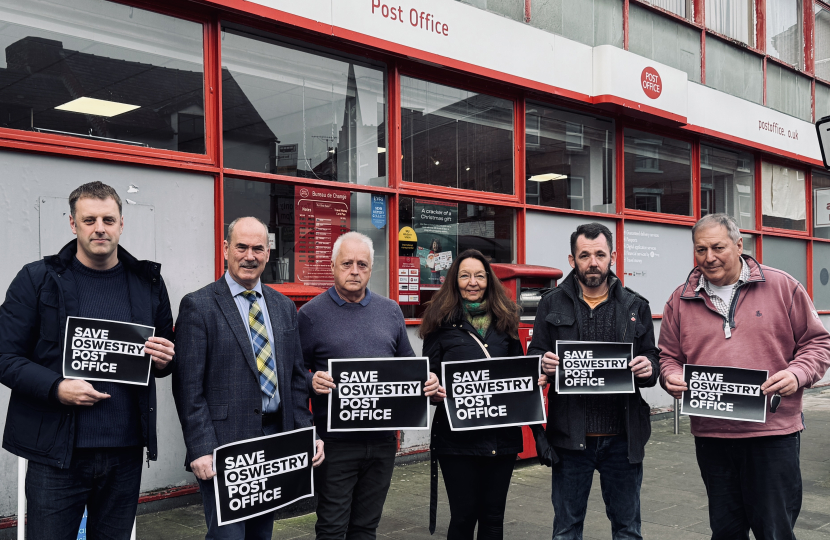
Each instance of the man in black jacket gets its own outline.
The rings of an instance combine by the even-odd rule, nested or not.
[[[3,439],[3,449],[29,460],[26,482],[29,539],[75,539],[86,505],[88,509],[87,535],[97,538],[129,538],[135,516],[141,479],[142,449],[147,448],[147,461],[157,459],[156,420],[156,394],[153,376],[145,386],[62,378],[62,357],[67,317],[74,316],[155,326],[155,336],[145,343],[145,350],[152,358],[154,377],[164,377],[171,371],[174,352],[172,312],[158,263],[137,260],[117,244],[124,227],[120,198],[112,187],[93,181],[74,190],[69,198],[71,230],[78,237],[56,254],[24,266],[10,285],[0,311],[0,382],[12,390]]]
[[[542,355],[543,381],[554,376],[560,359],[554,353],[557,340],[633,343],[634,357],[630,364],[635,380],[635,392],[630,394],[549,394],[547,437],[554,451],[551,497],[555,511],[553,540],[581,540],[594,469],[599,471],[603,496],[615,539],[641,539],[639,491],[641,485],[644,447],[650,435],[650,407],[641,397],[639,388],[654,386],[657,381],[659,350],[655,345],[652,318],[647,299],[622,286],[610,269],[616,258],[611,231],[600,223],[580,225],[571,236],[569,262],[574,270],[549,294],[540,301],[528,354]]]

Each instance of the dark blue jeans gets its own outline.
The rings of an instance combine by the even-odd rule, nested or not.
[[[32,540],[73,540],[77,537],[85,506],[88,510],[87,527],[87,538],[91,540],[108,539],[129,540],[136,514],[140,486],[143,448],[138,447],[129,448],[75,449],[70,466],[66,470],[29,461],[25,487],[28,507],[27,537]]]
[[[713,540],[747,540],[750,528],[757,540],[795,540],[793,529],[801,509],[802,495],[802,483],[800,467],[800,433],[796,432],[789,435],[735,439],[695,437],[697,459],[709,499],[709,516]]]
[[[611,522],[613,540],[641,539],[640,492],[643,472],[642,463],[629,463],[627,437],[622,435],[603,437],[587,437],[585,451],[579,451],[556,448],[560,461],[552,466],[552,491],[551,496],[555,513],[553,531],[553,540],[582,540],[583,528],[594,471],[599,471],[602,495],[606,508],[606,513]]]

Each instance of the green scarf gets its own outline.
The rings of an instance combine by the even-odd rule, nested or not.
[[[462,300],[463,309],[466,320],[470,322],[479,335],[483,338],[485,335],[491,323],[491,316],[487,307],[486,301],[478,302],[471,302],[464,300]]]

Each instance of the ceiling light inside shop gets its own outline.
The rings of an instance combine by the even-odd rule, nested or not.
[[[85,97],[81,97],[54,108],[60,110],[98,116],[109,117],[116,116],[139,108],[141,106]]]
[[[386,148],[382,147],[378,147],[377,151],[378,151],[379,155],[380,153],[384,153],[386,152]]]
[[[542,182],[554,180],[559,180],[566,179],[568,175],[553,173],[548,173],[542,174],[532,176],[528,178],[528,180],[538,182]]]

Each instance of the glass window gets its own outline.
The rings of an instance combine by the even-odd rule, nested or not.
[[[830,310],[830,243],[822,242],[813,242],[813,299],[815,306],[818,310]]]
[[[815,116],[816,120],[820,119],[826,116],[830,115],[830,87],[826,85],[822,84],[817,81],[815,85]]]
[[[514,194],[513,161],[513,101],[402,76],[401,80],[402,122],[402,177],[405,182],[410,182],[506,194]]]
[[[713,31],[744,43],[750,46],[754,46],[755,31],[753,5],[753,0],[705,0],[705,16],[706,26]],[[707,60],[709,51],[707,42]],[[707,79],[709,66],[707,61]]]
[[[701,82],[700,30],[690,28],[672,19],[632,3],[629,7],[629,50],[634,53],[686,72],[690,81]]]
[[[625,161],[625,207],[630,209],[681,215],[692,215],[691,178],[691,143],[631,129],[626,129],[624,133]]]
[[[806,231],[806,209],[805,176],[803,171],[765,162],[762,162],[762,206],[763,226],[802,231]]]
[[[608,44],[623,48],[623,2],[619,0],[531,0],[530,24],[535,27],[592,46]]]
[[[701,217],[713,213],[727,213],[737,220],[741,229],[755,229],[754,159],[751,153],[723,149],[701,144]]]
[[[671,12],[680,16],[686,18],[689,11],[688,7],[689,1],[687,0],[643,0],[647,3]]]
[[[2,0],[0,6],[0,127],[193,153],[205,153],[203,40],[203,26],[199,24],[120,4],[91,0],[47,0],[26,2]]]
[[[812,114],[811,107],[812,92],[811,87],[811,79],[772,62],[767,62],[767,106],[774,109],[796,117],[810,123]]]
[[[528,241],[526,245],[526,258],[527,264],[546,266],[563,270],[563,276],[567,276],[571,270],[568,258],[570,251],[570,235],[580,225],[592,222],[597,222],[608,227],[612,233],[614,242],[614,248],[619,252],[619,244],[616,232],[616,220],[597,218],[593,216],[584,216],[529,210],[526,215],[526,238],[531,239],[544,239],[544,241]],[[557,230],[558,234],[550,233]]]
[[[751,257],[756,258],[756,239],[755,235],[744,233],[742,233],[741,236],[743,240],[743,254],[749,255]]]
[[[766,0],[766,32],[767,40],[766,53],[799,68],[803,67],[803,48],[802,31],[801,0]]]
[[[830,239],[830,176],[814,171],[812,173],[812,180],[814,211],[813,216],[814,221],[813,232],[813,236],[826,239]]]
[[[711,36],[706,37],[706,85],[721,91],[759,104],[763,104],[763,61],[760,56]]]
[[[399,299],[402,304],[404,314],[408,318],[420,317],[426,303],[444,282],[448,269],[457,255],[467,249],[478,249],[491,263],[515,263],[514,230],[515,214],[512,209],[483,205],[403,197],[399,199],[399,232],[408,226],[417,238],[410,243],[400,241],[400,270],[409,263],[407,283],[399,282]]]
[[[271,251],[267,268],[260,279],[268,284],[297,283],[325,290],[333,285],[331,269],[331,251],[335,240],[342,234],[349,231],[358,231],[370,237],[374,245],[374,261],[369,289],[386,297],[388,293],[387,218],[386,196],[328,188],[260,182],[224,177],[224,235],[229,224],[238,217],[253,216],[268,224]]]
[[[806,265],[807,259],[806,248],[807,244],[806,241],[787,238],[781,238],[767,235],[763,237],[763,264],[786,272],[806,287]]]
[[[222,38],[223,88],[222,94],[224,158],[225,167],[282,175],[376,186],[386,186],[386,122],[385,73],[383,69],[336,56],[314,53],[290,46],[252,38],[234,30],[224,29]]]
[[[524,21],[524,0],[456,0],[463,3],[471,5],[491,12],[496,13],[517,21]]]
[[[614,124],[612,120],[579,114],[546,106],[535,102],[528,102],[526,116],[526,203],[569,209],[611,213],[615,213],[615,175]]]
[[[815,38],[814,50],[815,64],[815,75],[820,78],[830,81],[830,10],[825,9],[816,4],[815,7],[815,28],[814,32]]]

